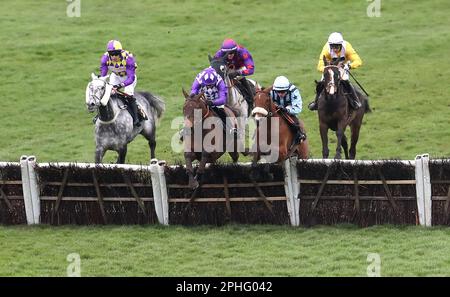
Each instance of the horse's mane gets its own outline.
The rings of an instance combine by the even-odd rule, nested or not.
[[[144,92],[139,92],[149,103],[151,108],[156,111],[157,118],[160,118],[165,109],[165,102],[160,98],[154,95],[149,92],[143,91]]]

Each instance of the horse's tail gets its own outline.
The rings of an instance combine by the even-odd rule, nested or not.
[[[162,114],[165,110],[165,102],[160,98],[154,95],[149,92],[140,92],[145,99],[149,102],[151,108],[155,111],[156,111],[157,119],[159,119],[162,115]]]

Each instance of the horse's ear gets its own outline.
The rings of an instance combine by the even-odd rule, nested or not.
[[[97,77],[98,76],[93,73],[91,73],[91,79],[93,80],[97,78]]]
[[[213,59],[209,53],[208,55],[208,59],[210,63],[211,63],[211,62]]]
[[[108,75],[101,77],[98,78],[106,82],[107,78],[108,80],[109,75],[108,73]]]
[[[189,98],[189,96],[185,90],[183,89],[185,88],[182,88],[182,92],[186,100],[187,99]]]
[[[255,86],[255,90],[256,92],[260,92],[261,90],[261,89],[258,83],[256,83]]]

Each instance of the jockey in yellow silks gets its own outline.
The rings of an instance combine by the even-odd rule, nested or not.
[[[323,58],[330,62],[333,62],[337,60],[344,62],[344,73],[342,77],[342,81],[346,90],[352,97],[350,103],[354,109],[358,109],[361,105],[361,104],[355,90],[348,80],[349,76],[348,71],[351,69],[356,69],[362,65],[362,60],[353,47],[348,41],[344,40],[342,34],[338,32],[334,32],[329,35],[328,42],[324,45],[318,61],[317,70],[323,73],[325,65],[324,64]],[[315,100],[308,105],[309,110],[317,110],[317,101],[321,92],[322,92],[324,86],[323,81],[323,75],[321,80],[316,87],[316,95]]]

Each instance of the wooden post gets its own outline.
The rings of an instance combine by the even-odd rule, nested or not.
[[[231,220],[231,209],[229,193],[228,182],[227,178],[224,174],[223,178],[224,188],[224,193],[226,200],[226,206],[227,214],[230,218]]]
[[[0,185],[0,194],[1,196],[4,200],[9,210],[12,210],[12,206],[6,194],[3,190],[3,185]]]
[[[321,196],[325,186],[328,180],[331,169],[331,165],[329,166],[328,167],[324,178],[322,181],[321,185],[314,201],[313,202],[311,209],[311,213],[313,213]]]
[[[387,197],[390,203],[394,210],[395,211],[399,210],[398,209],[396,204],[392,195],[385,179],[380,169],[378,167],[377,170],[381,180],[382,180],[383,186]]]
[[[54,222],[54,217],[57,213],[59,209],[62,199],[64,190],[67,184],[68,180],[69,171],[69,167],[67,167],[64,172],[63,179],[60,187],[58,193],[57,199],[54,205],[54,207],[51,216],[51,224],[55,223]]]
[[[144,217],[148,218],[146,211],[144,202],[142,200],[137,193],[133,185],[129,176],[126,172],[123,172],[122,175],[124,179],[125,182],[130,190],[131,193],[136,200],[141,210],[143,211]]]
[[[103,218],[104,224],[107,224],[107,219],[105,210],[104,206],[103,197],[101,193],[100,189],[96,172],[96,168],[92,170],[92,175],[94,184],[97,194],[100,210]]]

